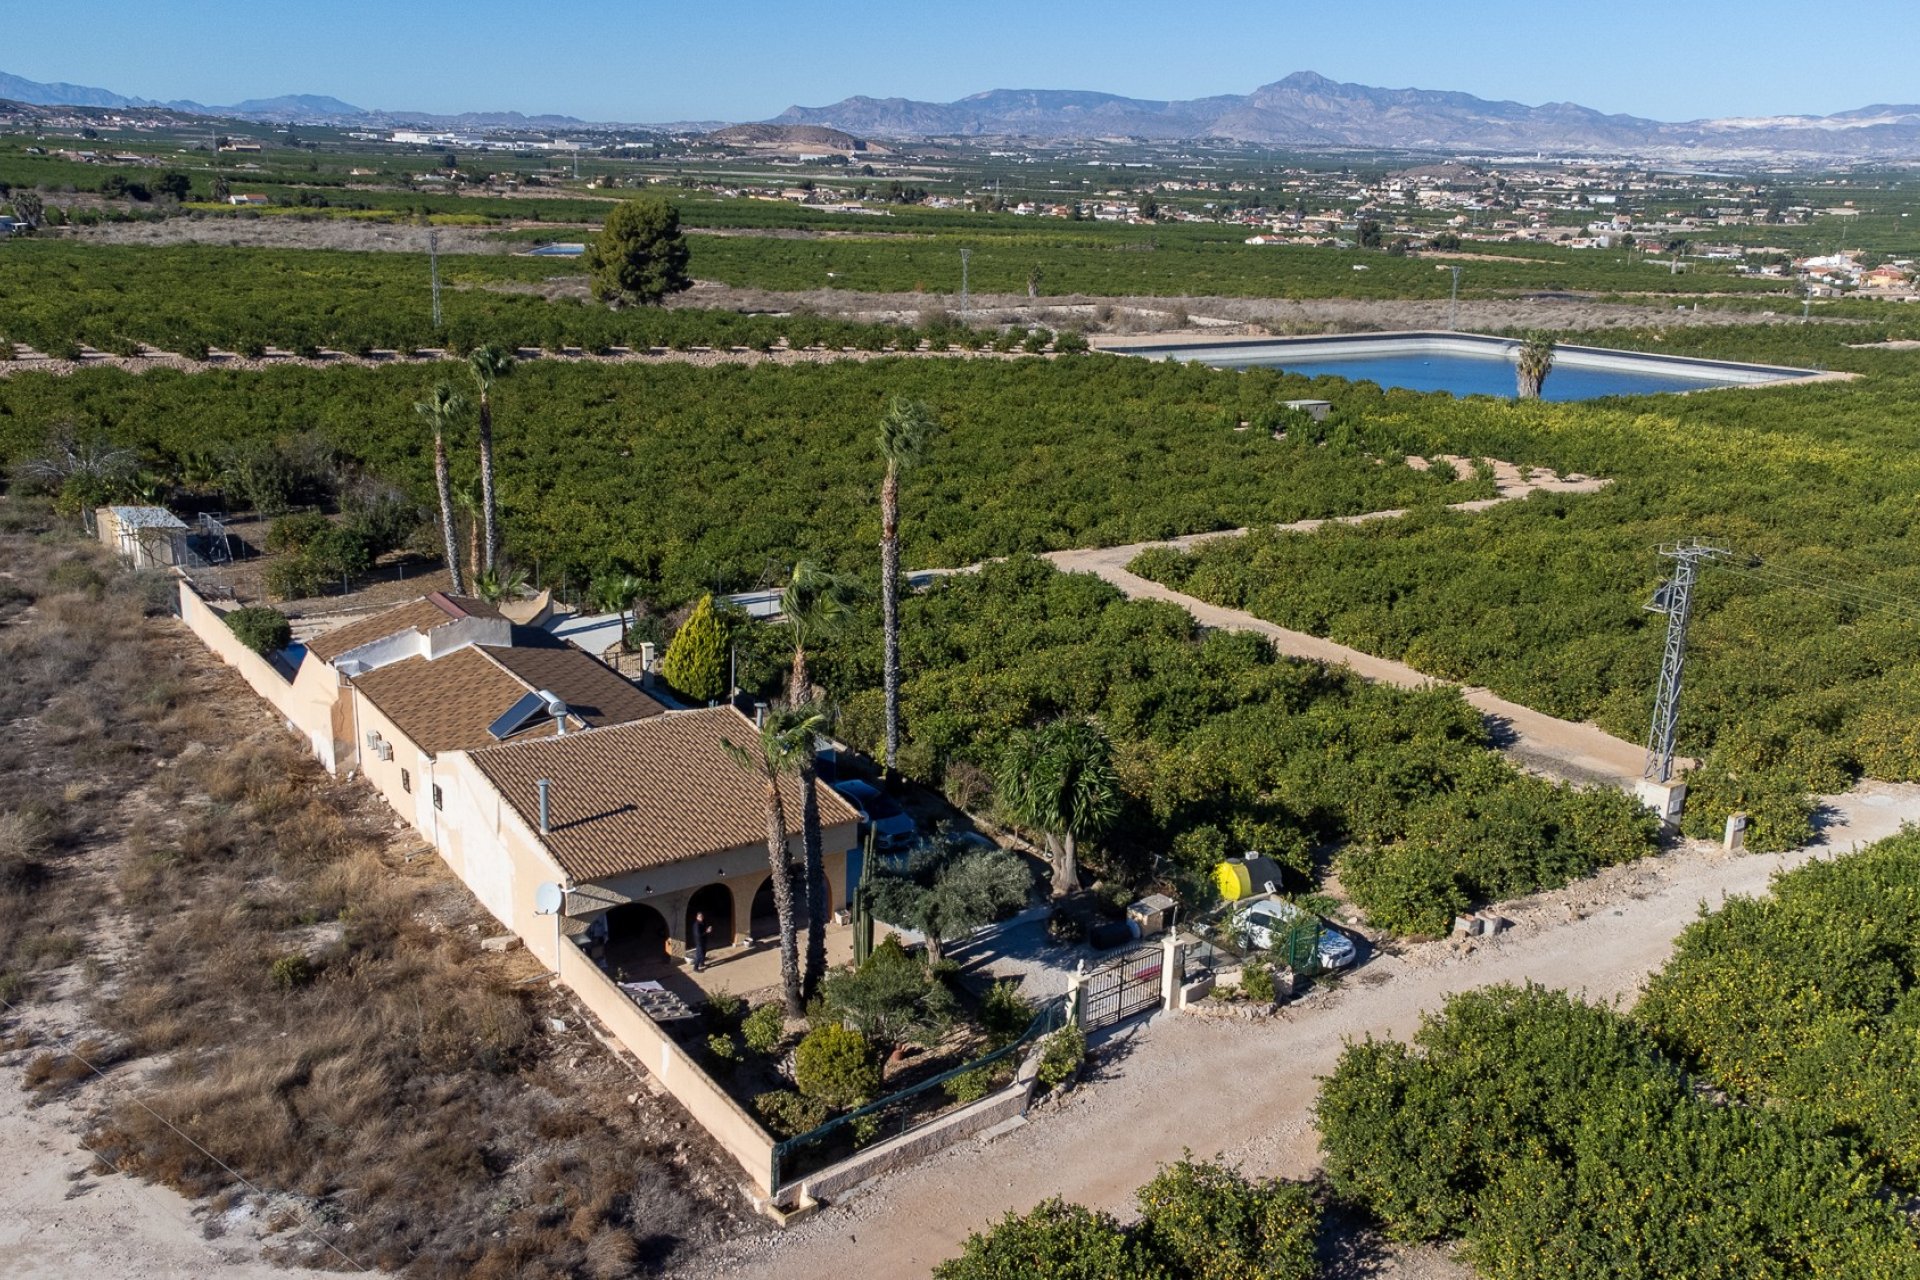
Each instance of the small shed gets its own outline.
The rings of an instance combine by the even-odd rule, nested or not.
[[[101,542],[113,548],[137,570],[183,565],[188,562],[188,525],[165,508],[150,506],[109,506],[96,511],[98,535]]]
[[[1292,399],[1283,402],[1286,408],[1307,414],[1315,423],[1325,422],[1333,406],[1331,402],[1323,399]]]

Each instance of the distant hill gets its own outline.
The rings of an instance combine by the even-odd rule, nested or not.
[[[479,111],[452,115],[384,109],[367,110],[326,95],[285,95],[217,107],[187,101],[155,102],[91,86],[37,82],[0,72],[0,99],[42,106],[166,109],[279,123],[343,123],[365,128],[408,126],[461,131],[620,129],[644,128],[706,135],[726,146],[884,153],[873,140],[922,138],[1141,139],[1165,143],[1209,139],[1297,149],[1400,150],[1421,153],[1528,155],[1624,155],[1679,160],[1822,161],[1920,159],[1920,105],[1879,104],[1826,116],[1731,117],[1674,123],[1597,111],[1572,103],[1529,105],[1434,90],[1375,88],[1300,71],[1248,93],[1161,102],[1092,91],[997,89],[946,103],[858,96],[824,107],[792,107],[770,122],[729,126],[706,122],[646,126],[587,122],[568,116]]]
[[[865,140],[838,129],[815,125],[788,125],[769,123],[730,125],[705,134],[700,141],[731,147],[746,147],[774,150],[830,150],[850,153],[867,149]]]
[[[1127,137],[1164,141],[1214,138],[1272,146],[1571,154],[1857,157],[1920,157],[1920,105],[1874,106],[1830,116],[1794,116],[1671,123],[1595,111],[1572,103],[1526,104],[1481,99],[1465,93],[1375,87],[1337,82],[1312,72],[1299,72],[1245,94],[1176,101],[1143,100],[1096,92],[1045,90],[994,90],[947,103],[855,96],[823,108],[791,107],[772,123],[824,125],[880,138],[1025,137],[1044,139]]]

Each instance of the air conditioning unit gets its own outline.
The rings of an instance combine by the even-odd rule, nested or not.
[[[382,744],[382,735],[377,731],[369,731],[366,735],[366,743],[368,751],[378,753]]]
[[[391,743],[382,740],[377,744],[376,751],[379,759],[383,761],[391,761],[394,756],[394,750]]]

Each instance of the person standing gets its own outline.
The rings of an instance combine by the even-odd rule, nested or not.
[[[692,926],[691,952],[692,968],[694,972],[704,971],[707,937],[711,927],[706,921],[703,912],[696,912]]]

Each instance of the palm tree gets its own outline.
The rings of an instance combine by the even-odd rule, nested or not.
[[[809,709],[783,709],[767,716],[755,741],[745,748],[723,738],[723,746],[742,766],[755,772],[763,780],[767,814],[767,851],[780,934],[781,974],[786,1011],[789,1017],[802,1017],[805,1009],[799,968],[791,866],[787,845],[786,804],[781,785],[784,778],[797,773],[803,756],[810,755],[814,737],[824,725],[824,717]]]
[[[631,625],[628,621],[628,613],[635,601],[644,592],[644,584],[631,573],[616,570],[606,573],[594,581],[591,589],[595,605],[603,611],[617,614],[621,622],[621,644],[624,652],[628,632]]]
[[[496,605],[505,600],[521,598],[525,593],[529,580],[526,570],[512,567],[503,567],[497,570],[483,570],[474,575],[474,591],[483,599]]]
[[[484,571],[494,572],[497,548],[495,478],[493,451],[491,394],[496,380],[511,375],[516,359],[505,347],[489,344],[470,352],[468,362],[479,388],[478,409],[478,438],[484,531]]]
[[[1532,334],[1527,337],[1518,349],[1516,360],[1517,394],[1519,399],[1539,399],[1544,382],[1554,363],[1555,341],[1546,334]]]
[[[850,616],[857,587],[850,578],[830,572],[808,560],[794,564],[788,583],[781,589],[780,608],[794,639],[788,702],[795,706],[814,702],[814,691],[809,677],[806,648],[809,641],[829,637],[845,625]]]
[[[479,483],[475,481],[452,486],[451,496],[457,516],[456,534],[460,524],[464,524],[466,548],[466,571],[469,579],[477,581],[484,572],[480,551],[483,500]]]
[[[885,763],[890,775],[895,769],[900,738],[899,577],[899,474],[920,459],[940,426],[926,404],[895,397],[880,425],[878,442],[886,470],[881,490],[882,536],[881,540],[884,649],[883,677],[885,696]]]
[[[467,401],[444,381],[435,386],[427,400],[415,403],[414,410],[431,425],[434,439],[435,471],[445,556],[454,595],[464,594],[465,588],[456,551],[450,478],[445,434],[467,410]]]
[[[851,611],[854,588],[851,581],[807,561],[797,562],[781,595],[781,609],[793,636],[793,653],[788,702],[791,709],[814,708],[816,699],[807,669],[806,648],[808,641],[830,635],[845,623]],[[809,999],[815,994],[827,968],[825,932],[831,908],[830,887],[825,877],[813,742],[810,737],[798,764],[803,804],[802,821],[809,934],[802,988]]]
[[[1053,895],[1061,896],[1078,890],[1077,848],[1079,839],[1100,833],[1116,818],[1119,807],[1119,782],[1112,765],[1112,746],[1103,732],[1091,722],[1060,720],[1016,736],[1003,754],[996,782],[1001,802],[1017,824],[1041,832],[1053,860]]]

